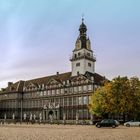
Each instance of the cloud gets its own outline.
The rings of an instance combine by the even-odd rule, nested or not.
[[[78,29],[81,22],[81,16],[83,12],[85,16],[85,20],[88,30],[88,34],[91,40],[93,50],[97,57],[96,67],[97,73],[101,73],[107,77],[112,78],[118,74],[127,75],[136,75],[140,76],[138,65],[139,63],[140,42],[139,38],[140,34],[140,17],[139,0],[132,0],[124,1],[120,0],[114,1],[106,0],[108,1],[78,0],[75,1],[71,0],[60,0],[62,1],[54,0],[40,0],[42,1],[34,0],[1,0],[0,3],[0,70],[0,88],[9,81],[15,81],[21,79],[27,79],[52,74],[58,71],[62,72],[71,71],[69,57],[72,53],[78,33]]]

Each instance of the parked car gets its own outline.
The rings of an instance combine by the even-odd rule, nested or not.
[[[96,125],[96,127],[100,128],[101,127],[110,127],[114,128],[118,126],[119,126],[119,122],[117,120],[109,119],[105,119],[100,122],[97,122]]]
[[[131,126],[140,126],[140,121],[136,121],[130,120],[132,121],[126,122],[125,121],[124,126],[130,127]]]

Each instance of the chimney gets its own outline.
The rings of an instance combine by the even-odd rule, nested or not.
[[[8,87],[12,85],[14,83],[12,82],[8,82]]]

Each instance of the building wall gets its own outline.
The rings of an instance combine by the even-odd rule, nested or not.
[[[77,74],[78,71],[80,74],[85,74],[86,72],[95,73],[95,61],[94,63],[95,59],[94,61],[95,58],[93,56],[93,52],[86,49],[79,49],[81,50],[77,50],[73,52],[73,55],[71,60],[72,62],[72,76],[76,76]]]
[[[32,115],[36,114],[36,119],[39,119],[40,112],[41,113],[43,118],[47,120],[50,118],[46,117],[45,118],[44,112],[52,110],[56,110],[56,108],[50,108],[44,109],[44,106],[51,104],[59,105],[58,112],[59,110],[59,120],[63,120],[64,115],[65,113],[66,119],[67,120],[75,120],[76,118],[76,114],[78,114],[80,119],[82,120],[87,119],[85,120],[90,119],[90,115],[87,106],[89,103],[89,97],[91,93],[93,90],[93,85],[91,84],[87,84],[83,85],[75,86],[70,86],[66,88],[65,88],[45,89],[40,91],[32,89],[27,90],[23,92],[23,98],[21,101],[21,93],[10,93],[0,94],[0,109],[2,113],[1,114],[0,118],[3,119],[5,114],[6,114],[7,119],[12,119],[13,112],[15,115],[16,119],[20,120],[21,114],[23,119],[24,114],[26,114],[28,118],[29,118],[32,113]]]

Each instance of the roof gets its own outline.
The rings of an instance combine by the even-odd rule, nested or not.
[[[24,82],[26,81],[19,81],[17,82],[12,84],[6,88],[2,90],[4,91],[1,92],[22,92],[23,90]]]
[[[27,87],[31,84],[35,87],[39,87],[39,85],[44,85],[42,84],[46,85],[52,80],[54,80],[59,83],[64,83],[62,82],[69,80],[74,81],[76,81],[74,80],[78,78],[76,77],[83,76],[88,79],[90,80],[92,76],[94,79],[94,83],[99,85],[101,84],[104,79],[105,81],[105,77],[102,76],[96,73],[93,74],[89,72],[86,72],[85,75],[80,74],[76,76],[72,77],[71,76],[71,72],[67,72],[67,73],[58,74],[44,77],[33,79],[25,81],[19,81],[15,83],[10,85],[1,92],[7,93],[8,92],[23,92],[23,88],[26,87]]]
[[[62,82],[70,79],[71,75],[71,72],[67,72],[67,73],[58,74],[44,77],[39,78],[26,81],[25,83],[25,87],[26,86],[30,83],[38,85],[45,84],[47,84],[51,79],[55,79],[57,81]]]

